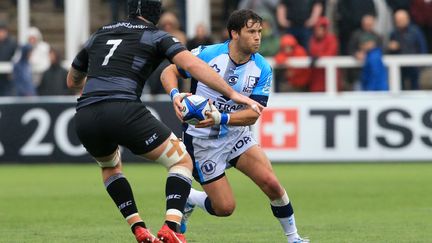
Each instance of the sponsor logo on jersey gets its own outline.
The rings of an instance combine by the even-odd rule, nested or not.
[[[224,112],[231,112],[243,109],[243,105],[239,104],[231,104],[233,105],[227,104],[229,102],[221,96],[222,97],[218,97],[214,102],[213,100],[213,104],[219,111]]]
[[[216,166],[218,165],[214,162],[210,160],[205,161],[201,166],[201,169],[202,173],[206,175],[210,175],[214,173],[216,170]]]
[[[228,79],[228,84],[232,86],[235,86],[233,85],[237,84],[239,77],[240,76],[233,74],[235,75],[230,75]]]
[[[120,22],[122,23],[118,23],[111,25],[103,26],[102,29],[112,29],[116,28],[123,27],[131,29],[145,29],[149,28],[148,26],[144,25],[134,25],[128,22]]]
[[[234,147],[231,152],[232,153],[236,152],[237,151],[247,144],[252,141],[252,138],[249,136],[247,136],[242,138],[238,141],[237,141]]]
[[[267,79],[264,87],[262,91],[264,93],[268,94],[270,93],[271,85],[273,78],[273,77],[271,74]]]
[[[243,92],[250,93],[251,93],[254,87],[255,87],[259,80],[259,77],[251,76],[250,75],[247,79],[245,86],[243,89]]]
[[[297,149],[298,145],[298,133],[299,129],[298,114],[298,109],[282,108],[273,109],[269,108],[264,110],[261,116],[261,121],[259,127],[261,144],[262,148],[278,150],[293,149]]]

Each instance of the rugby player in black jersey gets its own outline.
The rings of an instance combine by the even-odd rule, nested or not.
[[[102,177],[107,191],[130,226],[138,242],[187,242],[179,230],[182,212],[190,191],[192,178],[192,162],[182,142],[162,123],[155,118],[140,100],[143,86],[150,75],[164,59],[168,58],[172,62],[190,73],[199,80],[236,102],[251,106],[259,113],[262,106],[256,102],[232,90],[224,80],[205,63],[193,55],[176,39],[169,34],[155,27],[161,12],[161,0],[128,0],[129,10],[129,19],[101,27],[98,31],[93,34],[75,58],[68,74],[67,83],[69,88],[78,90],[82,93],[77,102],[75,120],[78,137],[88,152],[95,158],[102,170]],[[119,145],[124,146],[134,153],[164,165],[169,170],[166,182],[166,210],[165,223],[159,231],[156,237],[150,233],[138,212],[131,187],[122,171],[122,166]]]

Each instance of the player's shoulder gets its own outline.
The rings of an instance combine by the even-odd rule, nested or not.
[[[195,55],[205,59],[205,58],[214,57],[223,54],[227,54],[228,52],[228,47],[227,43],[217,43],[219,44],[206,45],[202,45],[192,50],[191,52]]]
[[[260,53],[257,53],[253,54],[253,59],[258,68],[259,68],[264,71],[270,71],[272,70],[271,66],[264,56],[263,57]]]

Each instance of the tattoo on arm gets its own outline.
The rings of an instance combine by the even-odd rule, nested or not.
[[[84,84],[85,79],[87,75],[87,73],[86,72],[82,72],[77,70],[73,68],[71,70],[71,74],[72,80],[75,86],[80,87],[82,87]]]

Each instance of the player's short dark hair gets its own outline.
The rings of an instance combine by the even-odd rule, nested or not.
[[[263,20],[260,16],[253,11],[248,9],[241,9],[233,12],[230,16],[228,20],[227,27],[229,38],[232,39],[232,36],[231,31],[233,31],[240,32],[240,31],[243,27],[247,26],[249,20],[253,20],[253,24],[259,23],[261,24]]]

